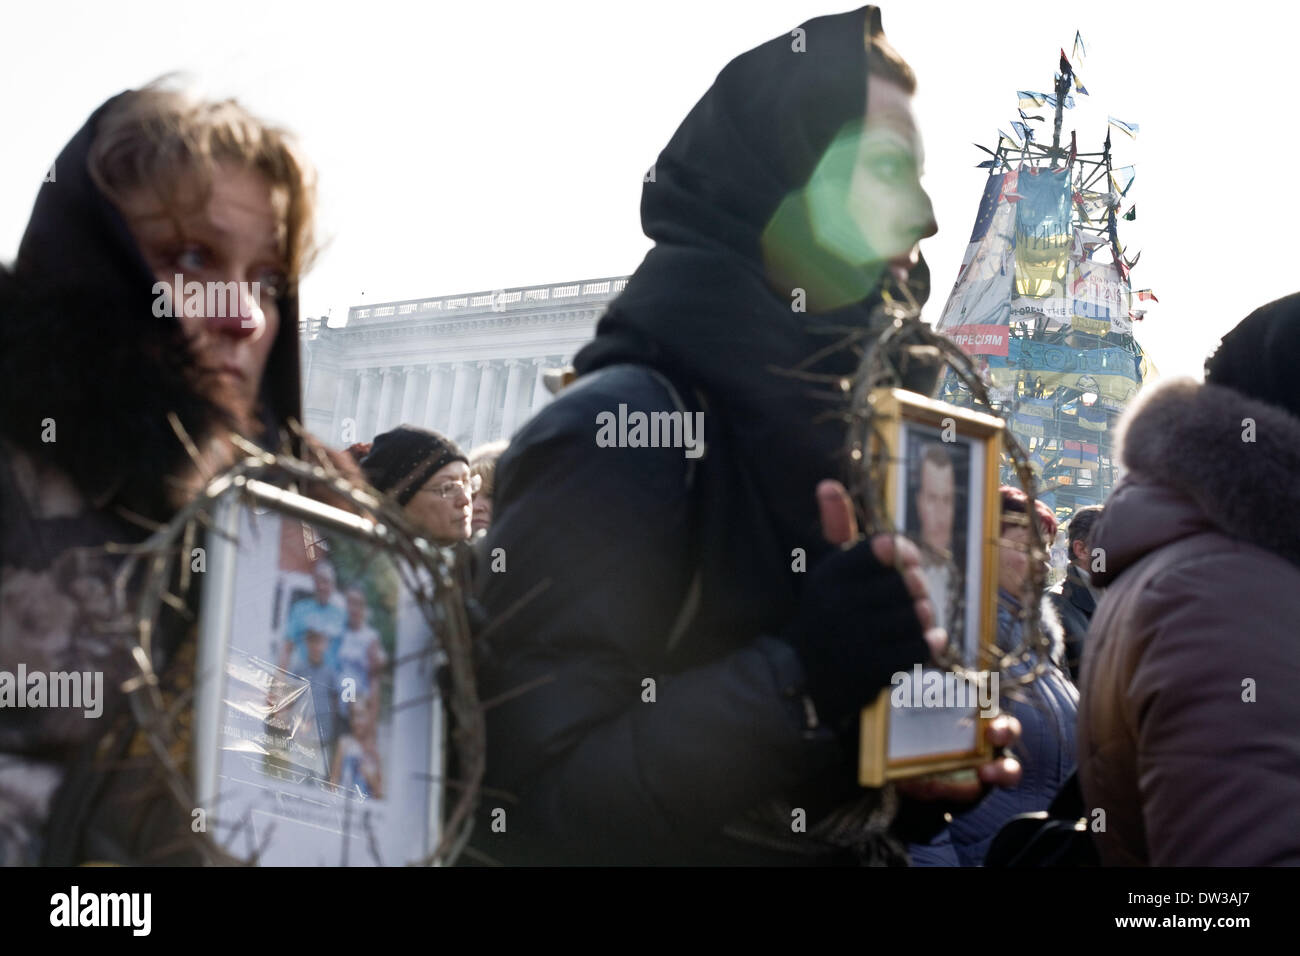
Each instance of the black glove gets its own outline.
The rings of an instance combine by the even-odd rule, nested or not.
[[[783,635],[800,657],[806,673],[806,690],[816,708],[820,721],[838,732],[856,734],[858,711],[871,704],[897,671],[909,671],[915,663],[925,663],[931,656],[911,597],[900,573],[876,559],[869,539],[825,557],[812,569],[794,616]]]

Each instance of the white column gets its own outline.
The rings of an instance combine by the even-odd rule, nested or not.
[[[537,371],[532,359],[522,359],[521,364],[521,378],[515,413],[516,419],[516,429],[522,426],[531,416]]]
[[[440,432],[446,431],[445,426],[435,421],[447,380],[447,376],[442,368],[435,366],[431,366],[428,371],[429,379],[424,411],[421,423],[423,427]]]
[[[519,398],[519,388],[523,366],[519,360],[511,359],[505,363],[508,370],[507,382],[505,395],[502,428],[502,436],[508,439],[513,435],[518,419],[517,407]]]
[[[533,414],[549,400],[550,394],[544,385],[543,373],[550,364],[546,357],[533,359],[534,373],[534,385],[529,410],[530,415]]]
[[[393,427],[391,408],[396,374],[396,369],[389,367],[382,369],[382,382],[379,395],[376,419],[376,433],[386,432]]]
[[[374,403],[375,387],[378,374],[374,369],[366,369],[359,372],[360,382],[360,389],[355,417],[357,430],[356,440],[360,442],[368,442],[372,440],[375,434],[374,421]]]
[[[314,365],[314,354],[317,343],[314,339],[302,342],[303,362],[300,382],[301,398],[304,414],[308,403],[310,392],[311,375]]]
[[[411,366],[405,366],[402,370],[404,381],[402,396],[400,416],[400,423],[409,424],[419,424],[415,419],[415,395],[418,382],[417,369]]]
[[[494,364],[485,361],[477,364],[481,371],[476,403],[471,446],[475,446],[488,440],[492,414],[496,410],[494,401],[498,370]]]
[[[462,429],[462,420],[465,416],[466,399],[473,373],[467,363],[456,363],[454,367],[454,376],[451,405],[444,433],[455,441],[457,435],[461,434],[469,429]]]
[[[342,420],[345,416],[345,400],[350,397],[353,379],[350,370],[338,369],[336,375],[336,385],[333,412],[329,434],[326,443],[333,447],[339,446],[342,442],[342,433],[341,428]]]

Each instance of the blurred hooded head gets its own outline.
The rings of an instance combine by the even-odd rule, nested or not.
[[[646,234],[660,243],[709,246],[745,260],[765,275],[776,295],[789,304],[793,282],[807,294],[807,310],[817,314],[861,302],[876,292],[893,265],[906,272],[916,265],[917,242],[937,231],[930,201],[920,184],[924,154],[909,102],[917,82],[911,69],[885,38],[878,8],[866,7],[847,14],[818,18],[731,61],[688,116],[659,157],[643,189],[642,218]]]
[[[923,151],[909,102],[916,78],[884,37],[879,9],[868,6],[846,14],[817,18],[732,60],[690,112],[644,178],[641,212],[643,231],[657,243],[602,318],[594,341],[574,359],[579,376],[622,361],[651,365],[707,394],[712,414],[704,426],[728,430],[753,473],[787,545],[817,546],[820,537],[813,494],[818,480],[842,475],[846,398],[838,379],[854,374],[861,356],[861,338],[850,340],[871,328],[885,293],[923,303],[929,294],[928,272],[916,245],[937,230],[929,198],[920,185]]]
[[[1225,335],[1215,353],[1206,360],[1205,380],[1209,383],[1234,389],[1241,394],[1275,405],[1300,418],[1300,392],[1295,388],[1294,371],[1300,359],[1300,293],[1294,293],[1259,307]]]
[[[168,414],[203,448],[219,428],[230,428],[266,445],[277,446],[299,412],[297,282],[313,257],[314,175],[286,133],[261,121],[234,101],[207,101],[158,83],[114,96],[96,111],[60,154],[41,189],[12,269],[0,270],[0,383],[7,439],[60,465],[93,501],[122,496],[147,513],[175,494],[168,481],[186,466],[187,455]],[[57,442],[40,442],[43,421],[55,422]]]

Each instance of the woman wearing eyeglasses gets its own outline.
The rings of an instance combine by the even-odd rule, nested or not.
[[[451,439],[432,431],[405,424],[375,437],[368,454],[360,462],[368,481],[378,490],[395,498],[403,507],[408,518],[438,544],[446,545],[468,540],[471,533],[472,499],[482,479],[471,475],[467,457]]]

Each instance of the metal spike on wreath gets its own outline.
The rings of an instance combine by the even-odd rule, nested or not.
[[[156,667],[155,638],[164,604],[190,618],[183,599],[193,580],[187,560],[176,566],[177,557],[188,554],[199,533],[222,534],[212,523],[218,500],[257,481],[259,489],[309,486],[373,523],[375,539],[393,555],[400,574],[445,653],[449,680],[443,702],[450,726],[449,740],[458,773],[441,830],[441,838],[435,850],[417,865],[452,865],[471,835],[485,764],[485,723],[476,687],[471,634],[456,553],[423,540],[398,506],[339,473],[323,455],[315,464],[283,453],[272,453],[234,436],[230,439],[244,457],[206,481],[202,489],[163,526],[138,545],[113,548],[128,556],[117,576],[114,590],[119,607],[135,606],[133,625],[124,636],[135,671],[122,688],[167,791],[187,817],[201,804],[178,758],[189,744],[181,735],[177,705],[167,706]],[[257,865],[260,850],[243,859],[221,846],[205,831],[186,829],[191,843],[208,865]],[[192,707],[192,691],[181,698],[184,708]],[[176,581],[180,595],[168,590]],[[127,600],[128,591],[137,595],[133,603]]]
[[[849,393],[847,453],[849,472],[848,490],[858,510],[860,525],[867,534],[896,534],[885,500],[886,470],[896,463],[888,458],[888,446],[878,428],[871,398],[877,389],[901,388],[931,397],[946,369],[971,391],[978,409],[998,418],[984,384],[969,356],[950,340],[920,320],[920,308],[905,286],[892,285],[902,296],[901,302],[886,289],[879,322],[872,322],[872,330],[881,329],[873,340],[868,340],[855,379],[842,381],[841,388]],[[1035,480],[1026,451],[1009,428],[1003,430],[1004,454],[1008,457],[1028,498],[1025,521],[1031,529],[1028,572],[1020,599],[1021,643],[994,662],[1005,687],[1031,683],[1051,665],[1051,639],[1041,628],[1041,604],[1049,545],[1036,509]],[[965,669],[953,654],[936,663],[962,674]],[[1021,676],[1008,680],[1008,669],[1020,662],[1028,665]],[[1021,516],[1011,515],[1007,520],[1011,524]]]

